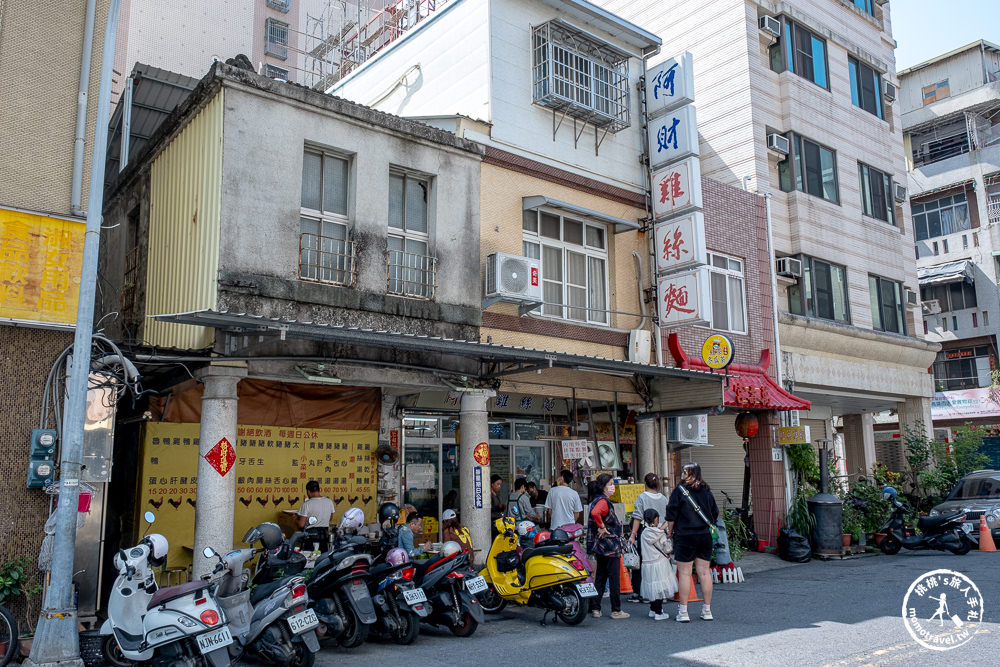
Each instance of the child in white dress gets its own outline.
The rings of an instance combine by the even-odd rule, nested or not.
[[[642,561],[641,571],[642,577],[640,595],[651,602],[649,616],[657,621],[669,619],[669,615],[663,611],[663,601],[672,598],[677,590],[677,581],[675,572],[669,556],[672,551],[671,542],[659,524],[659,515],[655,509],[646,509],[643,515],[645,527],[641,537]]]

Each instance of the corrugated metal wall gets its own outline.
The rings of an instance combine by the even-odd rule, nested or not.
[[[156,159],[151,166],[149,249],[146,291],[146,316],[216,308],[219,253],[223,135],[223,93],[221,89],[212,101],[194,118]],[[211,328],[160,322],[148,318],[145,323],[144,342],[151,345],[193,349],[209,347],[215,338]]]
[[[735,423],[736,413],[708,417],[708,439],[712,447],[692,447],[681,452],[681,465],[693,461],[701,465],[703,477],[712,489],[720,510],[724,507],[725,501],[722,491],[730,496],[738,508],[742,502],[742,495],[744,471],[744,452],[741,438],[736,434]]]

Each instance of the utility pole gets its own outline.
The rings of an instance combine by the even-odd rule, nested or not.
[[[112,74],[120,0],[110,0],[104,41],[88,202],[80,288],[71,368],[67,384],[68,403],[63,422],[63,440],[61,447],[59,504],[56,513],[53,559],[50,579],[29,659],[24,664],[30,667],[82,667],[84,663],[80,660],[77,611],[73,599],[73,578],[77,515],[90,365],[98,262]]]

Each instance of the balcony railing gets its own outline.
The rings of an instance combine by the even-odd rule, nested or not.
[[[434,300],[436,295],[436,258],[432,256],[410,253],[397,250],[390,250],[386,252],[387,268],[387,293],[397,295]]]
[[[1000,199],[998,199],[989,201],[988,206],[988,218],[990,224],[1000,224]]]
[[[354,285],[356,277],[355,249],[352,241],[304,233],[300,235],[299,276],[302,280],[350,287]]]

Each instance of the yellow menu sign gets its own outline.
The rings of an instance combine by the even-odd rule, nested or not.
[[[353,506],[362,508],[369,523],[375,520],[377,475],[373,454],[377,444],[377,432],[248,425],[239,425],[236,444],[231,446],[236,460],[229,475],[236,475],[236,503],[234,509],[234,542],[235,546],[248,529],[264,521],[280,522],[287,510],[299,510],[306,497],[305,486],[309,480],[318,480],[323,494],[334,501],[336,509],[332,522],[337,521],[345,510]],[[191,562],[197,492],[200,424],[154,422],[146,424],[140,466],[139,500],[141,511],[152,510],[157,518],[153,530],[166,536],[169,542],[168,567],[183,567]]]
[[[0,317],[13,319],[68,324],[75,323],[81,276],[85,223],[0,208]]]

